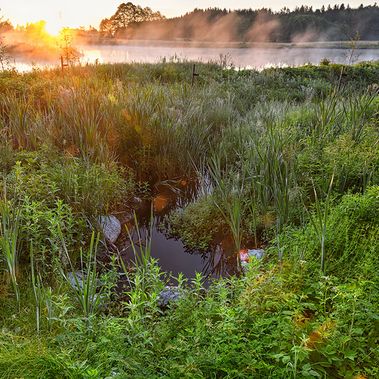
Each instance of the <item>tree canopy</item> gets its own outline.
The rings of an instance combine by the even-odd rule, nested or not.
[[[111,36],[115,36],[124,32],[125,32],[129,25],[135,23],[139,23],[148,21],[152,21],[161,20],[165,18],[158,12],[154,12],[151,8],[147,7],[143,8],[130,2],[126,3],[123,3],[119,5],[115,14],[109,18],[103,19],[100,24],[100,32],[106,35]]]

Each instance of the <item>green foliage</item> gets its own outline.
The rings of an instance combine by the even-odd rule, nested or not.
[[[95,241],[95,234],[93,232],[87,254],[84,254],[83,250],[80,251],[80,262],[81,270],[77,272],[72,262],[66,247],[65,248],[65,252],[71,271],[70,273],[65,273],[62,269],[62,274],[67,283],[72,287],[76,299],[81,309],[83,316],[88,320],[93,315],[98,312],[103,300],[101,291],[97,291],[99,278],[97,271],[97,260],[96,255],[99,241],[99,237],[98,235]],[[60,230],[60,236],[62,240],[62,243],[65,247],[64,240],[64,236]],[[71,272],[71,278],[69,275]]]
[[[14,205],[13,205],[6,199],[0,199],[0,250],[2,259],[5,263],[7,272],[10,278],[17,303],[19,303],[20,299],[19,287],[17,278],[18,276],[20,235],[19,231],[20,225],[20,211],[17,209],[13,210]]]
[[[227,225],[215,203],[211,197],[205,196],[200,199],[195,203],[189,205],[183,210],[177,210],[170,215],[165,225],[169,234],[175,237],[180,237],[187,248],[197,250],[205,250],[211,245],[213,241],[227,226]]]
[[[36,263],[39,267],[43,275],[59,268],[66,260],[60,235],[61,231],[65,236],[65,246],[70,251],[74,251],[78,246],[86,241],[83,235],[85,233],[86,227],[83,219],[74,215],[71,208],[61,200],[57,200],[55,204],[51,206],[46,205],[44,202],[32,201],[28,198],[25,198],[23,203],[19,204],[22,211],[21,232],[25,242],[21,245],[25,255],[29,253],[29,244],[33,245],[35,259]]]
[[[328,213],[323,214],[323,225],[325,225],[324,237],[326,266],[326,272],[343,277],[348,275],[369,277],[371,275],[375,275],[378,258],[376,252],[378,248],[378,210],[379,205],[378,186],[367,188],[366,194],[345,195],[338,204],[330,208]],[[287,254],[294,259],[311,260],[317,260],[320,244],[317,238],[317,234],[312,224],[308,224],[304,229],[296,229],[281,236]]]
[[[77,67],[60,76],[54,71],[41,71],[23,75],[12,72],[0,72],[0,166],[2,188],[0,232],[1,271],[0,284],[0,378],[213,377],[302,378],[315,377],[346,378],[379,377],[378,292],[378,165],[378,98],[375,85],[378,75],[378,64],[304,66],[299,68],[268,69],[261,72],[229,70],[224,66],[198,63],[199,79],[190,87],[191,62]],[[184,183],[197,178],[198,194],[188,205],[168,215],[164,226],[170,235],[180,238],[188,248],[204,250],[223,239],[234,240],[233,250],[269,243],[268,253],[262,261],[252,259],[246,271],[238,276],[216,279],[196,277],[190,283],[181,276],[169,279],[154,259],[150,234],[130,241],[135,258],[134,262],[125,261],[122,250],[103,251],[111,263],[102,265],[96,259],[97,242],[91,233],[97,217],[137,203],[130,201],[138,188],[168,179]],[[176,281],[179,299],[164,309],[159,308],[159,292]],[[68,285],[68,271],[73,272],[74,286]]]
[[[18,159],[11,171],[5,178],[8,188],[8,194],[13,198],[20,200],[28,198],[32,201],[42,202],[48,206],[53,206],[57,200],[62,200],[66,203],[75,211],[89,217],[108,211],[117,203],[128,199],[134,193],[134,182],[132,176],[113,165],[109,166],[86,162],[75,158],[62,158],[58,156],[48,157],[49,151],[39,153],[18,153]]]
[[[61,376],[87,378],[90,374],[105,377],[113,375],[120,377],[211,377],[215,375],[219,377],[341,377],[352,378],[357,375],[376,376],[379,354],[377,343],[379,337],[377,329],[378,296],[374,281],[342,281],[335,277],[313,277],[312,266],[306,263],[259,268],[256,262],[251,263],[245,277],[222,279],[215,282],[204,292],[201,277],[195,278],[192,286],[183,286],[180,300],[166,310],[163,318],[157,306],[157,296],[163,284],[156,264],[151,260],[149,268],[142,273],[138,267],[135,273],[129,274],[131,289],[127,293],[123,317],[96,317],[92,320],[90,330],[84,320],[77,320],[57,335],[49,337],[49,345],[35,344],[31,351],[32,338],[14,345],[9,336],[2,336],[0,366],[9,377],[22,373],[24,354],[30,355],[30,360],[26,365],[30,377],[40,377],[39,373],[46,375],[53,369],[50,365],[53,356],[61,369]],[[12,363],[10,355],[3,350],[8,348],[14,355]],[[34,359],[36,352],[40,353],[39,364]],[[63,366],[61,357],[66,357]]]

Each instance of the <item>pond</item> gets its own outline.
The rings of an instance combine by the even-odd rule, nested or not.
[[[142,201],[136,211],[137,225],[130,211],[119,218],[123,224],[123,232],[118,241],[117,246],[121,256],[126,263],[135,259],[130,237],[133,241],[138,254],[140,244],[146,245],[147,240],[151,240],[151,256],[157,260],[163,272],[171,273],[175,278],[180,272],[187,278],[194,278],[197,272],[208,278],[231,274],[236,272],[237,257],[234,251],[232,241],[225,240],[217,243],[207,251],[193,251],[188,249],[180,239],[174,238],[168,234],[163,225],[165,218],[170,212],[183,207],[194,199],[196,195],[191,189],[163,185],[159,187],[151,200]]]

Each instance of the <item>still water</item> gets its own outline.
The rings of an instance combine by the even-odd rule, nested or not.
[[[272,66],[297,66],[309,63],[317,64],[324,58],[336,63],[343,63],[379,60],[379,49],[371,48],[357,48],[351,56],[352,51],[345,48],[305,47],[296,47],[292,46],[274,47],[236,48],[214,47],[192,47],[125,45],[90,45],[76,47],[82,53],[81,64],[104,63],[126,63],[137,62],[154,63],[164,60],[193,60],[205,62],[213,61],[220,62],[221,57],[227,57],[227,63],[239,68],[253,68],[260,69]],[[16,56],[13,64],[19,71],[28,71],[35,67],[57,67],[60,60],[47,62],[38,61],[32,62]]]
[[[152,199],[141,202],[136,208],[136,223],[131,212],[127,212],[125,220],[122,215],[118,217],[124,225],[124,231],[117,242],[117,247],[122,258],[126,263],[134,260],[134,251],[131,245],[131,239],[139,256],[141,246],[145,247],[151,242],[151,256],[158,260],[159,265],[164,272],[170,273],[175,277],[182,272],[186,278],[194,278],[197,273],[201,273],[207,278],[230,275],[236,273],[237,256],[231,239],[225,237],[215,240],[207,251],[199,251],[189,250],[181,240],[172,237],[163,226],[168,215],[173,211],[182,209],[186,205],[193,201],[196,196],[192,189],[167,186],[161,186]]]

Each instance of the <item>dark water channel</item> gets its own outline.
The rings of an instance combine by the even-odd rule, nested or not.
[[[232,251],[231,244],[217,242],[207,251],[192,251],[186,248],[182,241],[169,235],[163,226],[165,219],[171,212],[184,207],[196,199],[196,189],[192,186],[186,187],[167,185],[162,185],[157,188],[152,199],[143,201],[139,205],[136,210],[137,226],[130,213],[122,220],[124,224],[122,234],[118,242],[118,248],[123,259],[127,262],[134,260],[134,254],[127,228],[138,250],[138,246],[141,242],[145,244],[147,235],[151,237],[151,256],[157,260],[163,272],[171,273],[175,278],[180,272],[187,278],[194,278],[197,272],[208,278],[235,273],[236,269],[236,256]]]

